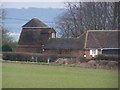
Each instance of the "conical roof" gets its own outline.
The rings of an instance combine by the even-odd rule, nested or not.
[[[48,26],[38,19],[36,18],[34,18],[32,19],[24,25],[21,27],[48,27]]]

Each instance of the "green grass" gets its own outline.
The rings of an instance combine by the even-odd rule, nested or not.
[[[0,60],[0,89],[2,89],[2,64]]]
[[[117,88],[118,86],[118,75],[117,71],[109,70],[91,69],[82,68],[78,67],[71,67],[61,66],[43,65],[27,64],[13,63],[3,63],[2,66],[3,71],[2,72],[3,77],[2,78],[2,87],[5,88]]]

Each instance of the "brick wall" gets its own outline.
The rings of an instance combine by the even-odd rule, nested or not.
[[[18,46],[16,51],[19,52],[23,52],[36,53],[41,53],[42,51],[43,50],[39,47],[33,47],[27,46],[29,47],[24,47]]]
[[[84,50],[80,50],[75,49],[71,50],[45,50],[44,53],[47,54],[55,54],[68,55],[78,57],[84,56]]]
[[[86,59],[91,59],[92,57],[90,54],[90,50],[89,49],[85,51]]]

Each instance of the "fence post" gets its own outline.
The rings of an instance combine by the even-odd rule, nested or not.
[[[48,65],[50,61],[50,57],[48,57],[47,61]]]

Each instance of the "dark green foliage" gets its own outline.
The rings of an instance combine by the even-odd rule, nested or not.
[[[119,55],[99,55],[94,59],[99,60],[113,60],[118,61],[120,59]]]
[[[47,57],[50,59],[50,62],[53,62],[58,58],[57,55],[51,55]]]
[[[6,50],[6,46],[7,48],[10,47],[11,47],[13,52],[14,50],[15,52],[16,48],[17,42],[13,40],[15,39],[13,37],[9,35],[9,31],[4,29],[3,27],[2,32],[2,41],[1,39],[2,43],[2,47],[1,45],[2,51],[9,51],[10,50],[11,52],[10,48]]]
[[[46,54],[32,53],[25,53],[11,52],[6,52],[4,53],[3,54],[3,59],[5,60],[18,61],[26,61],[39,62],[47,62],[47,61],[49,57],[50,62],[53,62],[59,58],[75,58],[70,56],[64,55],[65,56],[61,55],[52,55]]]
[[[85,57],[84,57],[79,57],[79,61],[82,63],[88,62],[87,61]]]
[[[2,51],[5,52],[11,52],[12,50],[12,49],[8,44],[4,44],[3,46],[2,44]]]

